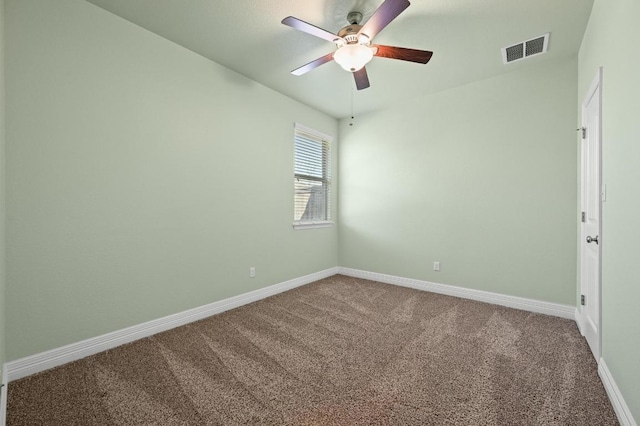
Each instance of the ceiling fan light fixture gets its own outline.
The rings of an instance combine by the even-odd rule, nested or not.
[[[351,72],[355,72],[363,68],[373,57],[373,52],[371,48],[362,44],[346,44],[338,49],[334,54],[334,60],[345,70]]]

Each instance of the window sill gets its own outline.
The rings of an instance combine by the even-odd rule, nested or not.
[[[294,222],[293,224],[293,228],[296,229],[304,229],[323,228],[330,227],[334,225],[334,221],[320,221],[316,222]]]

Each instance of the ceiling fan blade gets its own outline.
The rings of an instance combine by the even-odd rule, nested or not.
[[[371,41],[372,39],[411,4],[408,0],[385,0],[383,4],[378,8],[358,33],[358,35],[363,34],[367,35]]]
[[[302,75],[320,66],[321,65],[333,60],[334,51],[328,54],[315,60],[308,63],[292,71],[291,70],[291,74],[298,76]]]
[[[433,52],[429,51],[414,49],[399,47],[380,45],[370,45],[378,50],[374,53],[374,56],[389,58],[425,64],[431,59]]]
[[[355,79],[357,90],[361,90],[370,87],[370,86],[368,77],[365,66],[359,70],[354,72],[353,73]]]
[[[291,16],[283,18],[282,23],[293,28],[307,33],[326,40],[332,42],[336,40],[340,39],[340,37],[321,28],[315,26],[299,19]]]

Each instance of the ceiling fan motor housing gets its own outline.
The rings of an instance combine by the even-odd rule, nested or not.
[[[351,24],[341,29],[337,35],[343,40],[338,40],[337,44],[339,48],[340,47],[345,44],[361,44],[367,46],[370,44],[370,39],[366,34],[362,34],[358,35],[358,33],[363,26],[356,24]]]

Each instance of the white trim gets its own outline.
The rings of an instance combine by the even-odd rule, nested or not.
[[[584,336],[584,333],[582,323],[582,316],[579,308],[577,306],[575,309],[575,318],[574,318],[578,329],[581,335]]]
[[[8,389],[7,371],[6,362],[2,368],[2,387],[0,391],[0,426],[5,426],[6,424],[7,395]]]
[[[294,129],[299,130],[301,131],[320,138],[321,139],[326,142],[332,142],[334,138],[333,136],[327,134],[314,129],[299,123],[295,122],[294,123]]]
[[[324,228],[331,227],[334,225],[334,221],[319,221],[315,222],[294,222],[293,224],[293,228],[296,229],[303,229]]]
[[[2,379],[7,382],[31,375],[73,361],[143,338],[235,308],[337,274],[338,268],[334,267],[318,272],[215,302],[202,306],[126,328],[54,349],[5,363],[5,373]]]
[[[601,379],[605,389],[620,423],[623,426],[638,426],[632,415],[630,410],[623,397],[603,358],[601,358],[598,367],[598,373]]]
[[[518,297],[442,284],[372,272],[348,268],[339,267],[339,273],[344,275],[376,281],[426,291],[489,303],[513,308],[527,311],[555,316],[567,319],[575,319],[575,306],[566,305]]]

